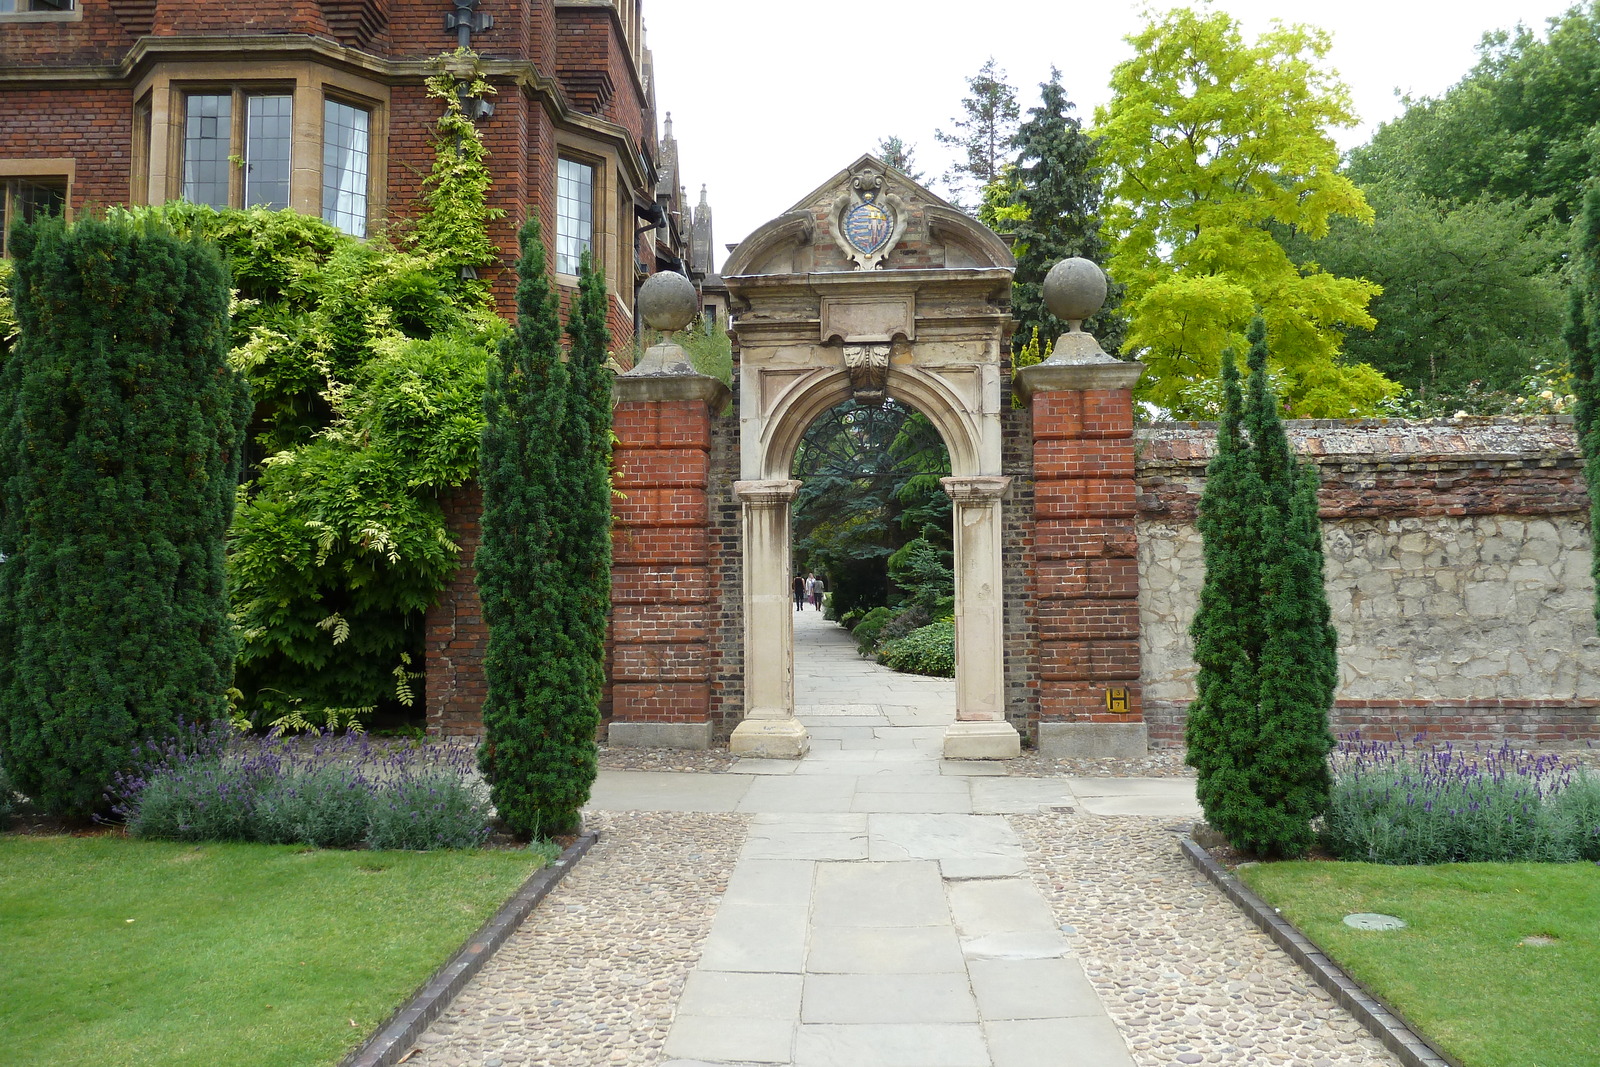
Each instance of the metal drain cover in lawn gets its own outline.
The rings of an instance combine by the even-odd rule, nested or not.
[[[1358,913],[1345,916],[1343,920],[1344,924],[1357,929],[1383,931],[1404,928],[1408,925],[1400,918],[1388,915],[1373,913]]]

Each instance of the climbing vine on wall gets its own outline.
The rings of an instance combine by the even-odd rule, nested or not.
[[[411,238],[417,250],[429,256],[453,275],[452,284],[487,304],[489,287],[477,277],[477,271],[497,263],[500,249],[489,240],[488,223],[505,216],[505,210],[489,206],[487,195],[493,180],[485,158],[489,155],[480,131],[467,110],[496,92],[484,77],[478,54],[463,48],[436,58],[437,73],[426,80],[429,96],[442,102],[444,110],[436,126],[436,148],[433,168],[423,184],[423,199],[427,210],[416,222]]]

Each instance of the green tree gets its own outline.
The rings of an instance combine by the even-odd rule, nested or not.
[[[1592,567],[1600,591],[1600,178],[1589,182],[1575,224],[1574,282],[1569,292],[1569,310],[1564,336],[1569,351],[1577,401],[1574,414],[1575,430],[1585,461],[1585,474],[1591,506]],[[1597,626],[1600,626],[1600,598],[1596,601]]]
[[[827,574],[835,617],[852,610],[887,605],[891,600],[888,559],[919,533],[927,530],[943,551],[950,550],[950,502],[938,479],[950,473],[948,453],[935,427],[922,415],[892,401],[878,408],[847,401],[818,417],[805,431],[791,469],[803,483],[792,510],[793,542],[798,567]]]
[[[1566,247],[1564,236],[1538,205],[1485,198],[1458,207],[1398,186],[1373,186],[1365,191],[1377,215],[1371,226],[1349,218],[1333,219],[1327,237],[1316,243],[1295,232],[1285,236],[1284,244],[1303,270],[1322,270],[1338,276],[1360,275],[1383,288],[1368,308],[1376,322],[1370,330],[1353,331],[1344,344],[1348,357],[1369,364],[1416,394],[1429,410],[1454,412],[1471,388],[1513,392],[1541,368],[1560,362],[1560,284],[1556,268]]]
[[[918,167],[914,159],[915,145],[906,142],[898,136],[892,135],[879,140],[876,150],[877,156],[887,165],[897,170],[914,182],[921,184],[925,181],[924,174]]]
[[[1259,308],[1265,319],[1291,408],[1302,417],[1342,417],[1371,413],[1400,388],[1372,368],[1338,358],[1343,331],[1373,325],[1365,306],[1378,289],[1359,279],[1297,269],[1273,234],[1271,224],[1294,228],[1315,241],[1326,233],[1330,216],[1343,215],[1369,220],[1372,214],[1355,185],[1337,171],[1338,152],[1327,130],[1353,124],[1346,88],[1320,66],[1330,46],[1328,34],[1311,28],[1277,26],[1249,45],[1231,16],[1179,8],[1162,15],[1129,39],[1137,54],[1113,70],[1111,102],[1095,115],[1102,162],[1110,176],[1107,224],[1116,241],[1107,273],[1126,288],[1123,308],[1129,323],[1123,351],[1150,367],[1138,394],[1178,417],[1204,416],[1188,398],[1190,383],[1216,378],[1222,350],[1240,345],[1244,328]]]
[[[1208,466],[1199,519],[1207,568],[1199,608],[1191,629],[1199,671],[1187,723],[1188,762],[1198,769],[1197,793],[1209,822],[1236,846],[1267,855],[1299,856],[1312,842],[1312,822],[1325,810],[1331,788],[1326,759],[1334,744],[1327,721],[1337,680],[1337,640],[1326,599],[1314,468],[1299,462],[1289,447],[1268,380],[1265,324],[1259,317],[1250,324],[1250,399],[1244,404],[1232,353],[1223,359],[1224,406],[1214,458]]]
[[[571,358],[563,359],[557,299],[549,284],[536,220],[522,228],[517,327],[489,368],[480,465],[483,540],[476,559],[477,581],[489,634],[484,666],[488,690],[482,713],[486,737],[479,758],[500,817],[518,836],[550,835],[574,830],[596,773],[595,733],[603,674],[604,625],[609,602],[609,391],[603,388],[605,285],[585,257],[572,323]]]
[[[1017,158],[1011,202],[1020,210],[1012,228],[1017,265],[1013,290],[1013,314],[1019,324],[1014,343],[1020,349],[1037,332],[1051,342],[1067,327],[1044,307],[1042,292],[1044,278],[1055,264],[1069,257],[1084,257],[1104,267],[1108,251],[1102,238],[1100,211],[1103,195],[1103,170],[1095,165],[1096,145],[1070,113],[1074,108],[1061,83],[1060,71],[1052,67],[1050,81],[1041,84],[1041,106],[1031,109],[1015,138]],[[1112,284],[1104,308],[1085,326],[1109,353],[1119,351],[1124,326],[1118,311],[1122,286]]]
[[[970,95],[961,100],[962,114],[951,120],[955,132],[935,131],[936,141],[956,149],[958,156],[944,179],[959,200],[968,182],[980,189],[999,178],[1002,167],[1008,160],[1019,116],[1015,89],[1005,81],[1005,71],[990,57],[975,75],[966,79]]]
[[[133,744],[174,733],[178,717],[200,722],[226,713],[235,644],[228,620],[224,549],[250,405],[247,385],[227,367],[229,281],[214,248],[179,239],[159,225],[121,219],[81,221],[69,230],[59,219],[13,229],[10,241],[16,268],[14,302],[20,335],[0,374],[0,748],[15,786],[46,810],[81,817],[101,808],[113,774],[128,765]]]
[[[1592,0],[1549,20],[1544,38],[1525,25],[1484,35],[1476,65],[1463,79],[1440,96],[1409,100],[1402,116],[1379,127],[1369,143],[1351,152],[1350,175],[1363,185],[1379,181],[1399,184],[1436,199],[1465,202],[1487,196],[1501,199],[1548,198],[1558,219],[1569,221],[1578,211],[1585,179],[1593,172],[1600,147],[1600,2]]]

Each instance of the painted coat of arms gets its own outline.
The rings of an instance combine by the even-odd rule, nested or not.
[[[884,259],[903,235],[907,220],[905,205],[901,198],[885,191],[885,178],[882,172],[870,167],[865,167],[852,176],[851,188],[834,202],[835,240],[859,270],[881,269]]]

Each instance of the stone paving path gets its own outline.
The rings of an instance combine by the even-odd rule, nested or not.
[[[1179,857],[1171,832],[1197,816],[1192,779],[1010,778],[995,764],[941,760],[942,727],[953,719],[953,683],[894,674],[856,657],[848,634],[809,611],[796,616],[797,699],[813,751],[802,761],[738,760],[726,775],[603,770],[590,808],[603,839],[422,1040],[411,1064],[496,1067],[512,1064],[785,1065],[816,1067],[1118,1067],[1197,1063],[1386,1067],[1395,1061]]]

